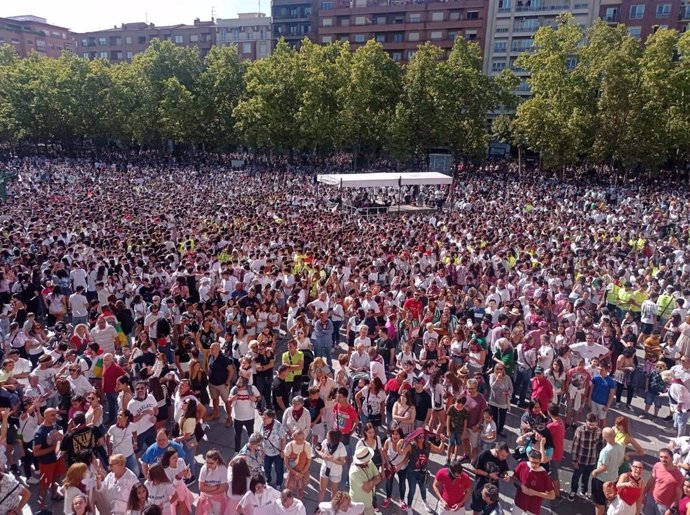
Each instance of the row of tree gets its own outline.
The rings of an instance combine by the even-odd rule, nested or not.
[[[176,46],[170,42],[155,41],[130,63],[112,65],[103,60],[90,61],[68,53],[55,60],[34,55],[20,60],[9,46],[0,47],[0,138],[6,142],[59,142],[68,148],[74,144],[164,147],[167,142],[210,150],[227,150],[242,146],[253,150],[286,153],[296,150],[327,154],[343,149],[370,156],[384,155],[420,162],[432,148],[446,147],[457,157],[484,157],[491,136],[539,154],[548,167],[563,167],[583,162],[629,169],[640,165],[651,169],[668,163],[685,164],[690,158],[690,31],[680,35],[674,30],[659,30],[643,43],[632,37],[623,25],[612,26],[600,21],[586,30],[576,24],[571,14],[562,14],[555,27],[542,27],[535,36],[533,49],[519,56],[514,65],[528,73],[532,96],[518,105],[514,92],[520,80],[511,70],[493,78],[483,74],[480,47],[458,38],[445,60],[443,50],[429,43],[421,45],[406,67],[395,64],[381,45],[372,40],[352,52],[346,42],[320,46],[305,39],[298,52],[281,40],[270,57],[250,63],[241,61],[234,47],[214,47],[202,62],[195,49]],[[493,116],[498,109],[507,114]]]
[[[577,25],[570,14],[560,15],[557,26],[541,28],[535,36],[533,50],[520,56],[515,65],[529,72],[532,96],[519,105],[514,116],[503,116],[494,121],[494,132],[498,137],[519,147],[538,153],[547,166],[557,168],[583,163],[611,166],[625,171],[640,167],[653,169],[663,166],[683,166],[690,160],[690,31],[679,35],[675,30],[662,29],[655,32],[643,43],[631,36],[624,25],[610,26],[600,20],[586,30]]]
[[[378,155],[382,152],[406,159],[423,156],[428,148],[447,147],[456,155],[483,156],[489,139],[488,112],[514,99],[511,92],[517,84],[515,75],[508,72],[494,79],[483,75],[480,47],[458,39],[445,61],[441,49],[430,44],[421,45],[410,65],[402,69],[377,42],[370,41],[352,53],[347,44],[341,42],[323,46],[305,40],[298,52],[281,40],[270,57],[249,64],[240,60],[234,47],[215,47],[202,62],[194,49],[175,46],[170,42],[153,41],[147,51],[134,57],[133,62],[112,65],[103,60],[91,61],[68,53],[57,59],[44,59],[35,54],[26,59],[18,59],[9,46],[0,50],[0,136],[7,141],[59,142],[68,147],[76,143],[163,146],[168,142],[221,151],[243,146],[262,151],[287,153],[295,150],[328,153],[348,148],[365,155]]]

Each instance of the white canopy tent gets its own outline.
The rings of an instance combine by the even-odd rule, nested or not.
[[[452,177],[438,172],[428,172],[418,173],[414,172],[398,173],[380,173],[335,174],[322,174],[317,176],[317,182],[342,188],[359,188],[382,187],[390,187],[412,185],[436,185],[451,184],[453,180]]]

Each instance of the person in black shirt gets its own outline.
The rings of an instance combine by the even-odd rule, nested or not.
[[[425,382],[423,378],[418,378],[415,384],[415,388],[413,392],[413,399],[416,410],[415,427],[423,427],[427,425],[432,415],[432,400],[430,394],[424,389],[425,385]]]
[[[508,468],[507,459],[509,452],[509,446],[504,442],[496,442],[493,448],[480,453],[475,462],[473,463],[470,471],[474,473],[475,479],[473,486],[471,508],[473,511],[474,515],[481,515],[487,507],[487,503],[484,499],[482,492],[484,485],[489,484],[498,487],[500,479],[506,481],[509,479],[507,475]]]
[[[306,409],[308,410],[311,417],[312,443],[314,445],[318,445],[326,438],[326,430],[323,418],[325,406],[325,402],[320,397],[320,386],[311,386],[308,391],[309,395],[305,404]]]
[[[213,420],[219,418],[219,402],[221,397],[225,405],[227,418],[226,421],[226,427],[232,426],[231,411],[231,406],[228,401],[229,395],[229,386],[236,373],[232,361],[222,353],[218,342],[214,342],[211,346],[208,364],[208,370],[209,388],[213,405],[213,412],[207,420]]]
[[[273,397],[273,406],[276,413],[276,417],[281,421],[285,411],[290,404],[290,393],[291,389],[289,385],[287,384],[286,379],[289,368],[287,365],[281,365],[278,369],[278,374],[274,380],[272,385]]]
[[[80,453],[86,450],[90,450],[95,451],[97,447],[102,446],[104,441],[100,430],[96,427],[90,427],[86,425],[86,420],[84,412],[75,412],[73,419],[74,427],[65,434],[60,445],[60,450],[66,453],[67,459],[67,465],[70,466],[76,461]]]
[[[262,397],[259,402],[260,413],[265,409],[272,407],[272,396],[271,391],[274,366],[274,357],[272,349],[264,343],[258,344],[258,354],[254,360],[256,364],[256,372],[254,376],[254,384]]]

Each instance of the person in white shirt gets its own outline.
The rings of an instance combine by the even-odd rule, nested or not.
[[[342,491],[338,491],[333,496],[332,500],[329,502],[323,502],[319,503],[319,508],[322,515],[360,515],[364,513],[365,506],[364,503],[352,501],[349,493]]]
[[[84,294],[85,290],[84,286],[77,286],[75,292],[68,299],[69,310],[72,317],[72,325],[84,324],[88,322],[88,318],[89,304],[88,300]]]
[[[294,494],[288,489],[284,489],[281,493],[280,499],[275,504],[275,515],[306,515],[306,509],[301,500],[295,498]]]
[[[155,424],[158,411],[158,403],[152,394],[147,394],[147,387],[145,382],[141,381],[135,385],[135,395],[128,403],[127,408],[133,416],[133,421],[134,427],[137,437],[137,446],[139,451],[143,452],[156,441]]]
[[[98,319],[96,326],[89,332],[93,341],[98,344],[104,353],[108,353],[115,354],[118,341],[117,331],[114,326],[108,324],[105,317],[102,314]]]
[[[241,499],[237,507],[237,511],[238,515],[273,515],[275,512],[275,503],[279,500],[281,495],[279,491],[272,487],[267,485],[264,477],[257,477],[250,480],[249,490]]]
[[[596,343],[594,334],[588,332],[585,342],[579,342],[571,345],[571,350],[581,357],[585,359],[586,363],[589,364],[592,358],[597,358],[602,359],[609,355],[610,351],[603,345]]]
[[[371,381],[374,377],[378,377],[381,381],[381,383],[385,385],[387,381],[384,362],[382,356],[380,356],[376,347],[371,347],[368,349],[368,353],[370,360],[369,369]]]

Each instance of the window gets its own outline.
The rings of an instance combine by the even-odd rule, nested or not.
[[[252,51],[252,44],[250,43],[245,43],[247,42],[243,43],[242,44],[242,53],[247,54],[251,53]]]
[[[355,16],[355,20],[354,24],[357,25],[365,25],[366,23],[366,18],[363,16],[357,16],[356,18]]]
[[[442,31],[432,31],[430,34],[430,39],[434,41],[440,40],[443,39],[443,35]]]
[[[569,70],[571,70],[575,68],[577,64],[577,59],[574,57],[568,57],[566,60],[566,68]]]
[[[130,36],[126,36],[125,39],[125,44],[130,45],[132,44],[132,37]]]
[[[641,19],[644,17],[645,9],[645,4],[635,4],[630,6],[630,14],[629,18],[632,19]]]
[[[89,57],[89,52],[83,52],[82,55],[83,58],[88,59]]]
[[[322,21],[322,26],[325,27],[331,27],[333,24],[333,19],[329,17],[330,18],[323,18]]]
[[[366,41],[366,35],[364,34],[356,34],[354,37],[354,42],[357,43],[365,43]]]
[[[322,38],[321,39],[323,44],[327,44],[332,43],[333,39],[333,36],[329,35],[327,36],[322,36]]]
[[[393,61],[397,62],[401,62],[402,60],[402,52],[394,52],[391,54]]]
[[[384,43],[386,42],[386,38],[385,34],[377,34],[375,38],[376,42],[380,43]]]
[[[12,38],[11,41],[11,43],[15,45],[19,45],[20,43],[19,39],[15,38]]]
[[[478,20],[479,18],[479,12],[477,11],[468,11],[467,14],[467,20]]]
[[[190,36],[190,42],[195,43],[199,41],[199,35],[197,34],[193,34],[191,35]]]
[[[508,51],[507,50],[507,42],[505,41],[501,41],[499,42],[495,42],[494,47],[494,52],[499,53]]]
[[[98,57],[100,58],[107,59],[108,57],[108,52],[104,51],[102,51],[98,53]]]
[[[461,19],[461,15],[460,11],[451,11],[449,14],[449,19],[452,21],[457,21]]]
[[[405,18],[404,14],[398,14],[393,16],[393,23],[396,24],[401,24],[405,23]]]
[[[133,55],[132,51],[127,51],[126,54],[126,58],[130,60],[133,58]]]
[[[107,38],[103,37],[99,37],[101,38],[98,38],[98,42],[99,46],[107,46]]]
[[[617,7],[613,7],[611,8],[607,8],[606,11],[605,17],[605,21],[610,22],[614,22],[618,21],[619,17],[618,9]]]
[[[386,16],[377,16],[375,19],[375,23],[378,24],[385,24],[387,23],[387,19]]]
[[[419,32],[409,32],[408,37],[408,41],[419,41]]]
[[[408,60],[412,61],[411,60],[413,59],[417,52],[416,50],[409,50],[408,53]]]
[[[431,20],[436,22],[445,20],[444,19],[444,14],[446,14],[442,11],[435,11],[437,12],[432,12],[431,19]]]
[[[36,40],[36,45],[38,48],[42,48],[44,49],[46,48],[46,44],[45,40]]]
[[[628,27],[628,30],[629,34],[637,39],[641,39],[641,27]]]
[[[448,34],[448,40],[452,41],[456,41],[455,40],[457,36],[457,32],[455,31],[449,31]]]
[[[402,33],[395,33],[397,34],[393,34],[393,42],[403,42],[404,38]]]
[[[511,7],[512,0],[499,0],[498,5],[499,12],[503,12],[510,11]]]
[[[411,23],[420,23],[421,21],[421,13],[411,13],[409,17],[410,24]]]
[[[495,72],[499,72],[503,70],[506,66],[506,63],[504,62],[493,62],[492,65],[492,71]]]
[[[340,18],[340,26],[347,27],[345,26],[349,26],[349,17],[342,17],[344,18]]]
[[[466,31],[465,32],[465,40],[471,41],[477,39],[477,31],[475,30],[468,30]]]
[[[659,18],[666,18],[670,17],[671,13],[671,4],[658,4],[656,10],[656,17]]]
[[[262,58],[268,56],[269,52],[267,43],[265,42],[261,42],[259,46],[258,58]]]
[[[174,38],[174,42],[177,44],[183,44],[184,42],[184,36],[180,35],[175,35]]]
[[[84,38],[82,40],[81,38],[81,43],[80,43],[82,47],[87,47],[88,45],[88,39]]]
[[[146,36],[139,36],[138,39],[138,44],[141,45],[145,45],[146,43]]]
[[[321,5],[321,9],[324,10],[330,10],[334,7],[333,6],[332,2],[322,2]]]

